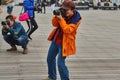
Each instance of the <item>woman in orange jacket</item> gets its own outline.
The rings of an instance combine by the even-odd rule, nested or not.
[[[81,23],[81,17],[79,12],[75,10],[75,5],[73,1],[71,0],[66,0],[62,3],[62,7],[59,9],[58,10],[54,10],[54,12],[53,12],[55,16],[54,16],[52,20],[52,24],[55,28],[51,33],[48,38],[48,40],[52,41],[52,42],[49,49],[47,58],[48,70],[48,78],[43,80],[55,80],[57,79],[56,74],[56,57],[58,54],[57,62],[61,80],[70,80],[69,77],[69,72],[66,65],[65,64],[65,60],[67,56],[71,55],[76,53],[76,46],[75,42],[76,36],[76,32],[80,23]]]

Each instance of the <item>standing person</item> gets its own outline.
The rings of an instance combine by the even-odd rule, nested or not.
[[[52,11],[56,9],[55,8],[56,0],[50,0],[50,6],[52,10]]]
[[[27,32],[29,39],[33,39],[31,38],[31,34],[38,28],[38,26],[34,18],[35,18],[34,7],[34,0],[24,0],[24,4],[23,2],[24,6],[24,11],[27,12],[28,12],[29,18],[29,20],[27,22],[29,28]]]
[[[44,10],[44,15],[46,12],[46,0],[42,0],[41,4],[41,8],[45,9]]]
[[[6,18],[6,21],[2,21],[3,28],[2,29],[2,34],[4,39],[11,47],[12,48],[6,50],[9,51],[16,51],[17,49],[16,45],[18,45],[22,46],[23,50],[23,54],[27,54],[28,52],[27,46],[28,42],[28,38],[27,33],[26,33],[24,28],[23,27],[21,23],[20,25],[20,23],[15,21],[12,15],[8,15]]]
[[[55,16],[54,16],[52,20],[52,24],[55,28],[49,36],[48,39],[49,40],[51,41],[51,44],[48,51],[47,61],[48,67],[48,78],[42,80],[55,80],[57,79],[56,72],[56,56],[58,55],[57,59],[57,63],[58,69],[60,76],[61,80],[70,80],[69,75],[69,71],[65,63],[65,61],[67,57],[76,53],[76,43],[75,45],[76,34],[78,27],[81,22],[81,17],[79,12],[77,11],[76,11],[75,7],[75,3],[71,0],[65,0],[62,4],[61,8],[59,10],[61,10],[62,12],[58,14],[54,13]],[[57,12],[58,10],[54,10]]]
[[[7,12],[8,14],[12,14],[13,9],[14,5],[14,0],[7,0],[6,5],[7,3]]]

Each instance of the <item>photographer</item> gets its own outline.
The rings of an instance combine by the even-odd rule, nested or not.
[[[6,18],[6,21],[2,21],[1,23],[3,26],[2,30],[2,34],[4,39],[12,48],[6,50],[9,51],[16,51],[17,50],[16,45],[18,45],[22,46],[23,50],[23,54],[27,54],[28,51],[27,46],[28,42],[28,38],[27,33],[26,33],[24,28],[23,27],[20,23],[15,21],[12,15],[8,15]]]
[[[47,61],[48,67],[48,78],[42,80],[55,80],[57,79],[56,70],[56,56],[58,57],[57,60],[58,69],[60,76],[61,80],[70,80],[69,75],[69,71],[65,63],[65,61],[67,57],[76,53],[76,46],[75,42],[77,30],[79,25],[81,22],[81,17],[79,12],[77,11],[76,11],[75,7],[75,3],[73,1],[69,0],[64,0],[64,2],[62,4],[61,8],[53,11],[54,16],[55,15],[52,20],[52,24],[55,28],[51,33],[48,38],[51,42],[51,44],[48,51]]]

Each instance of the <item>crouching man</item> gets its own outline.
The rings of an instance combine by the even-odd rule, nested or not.
[[[23,54],[27,54],[28,52],[27,46],[28,42],[28,37],[26,32],[21,23],[15,21],[12,15],[8,15],[6,18],[6,21],[2,21],[1,23],[3,26],[2,30],[2,34],[4,39],[11,47],[10,49],[7,49],[7,51],[16,51],[17,50],[16,45],[18,45],[22,46],[23,50]]]

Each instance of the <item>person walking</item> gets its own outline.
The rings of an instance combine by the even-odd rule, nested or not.
[[[2,34],[4,39],[11,47],[12,48],[6,50],[9,51],[16,51],[17,49],[16,45],[22,46],[23,50],[23,54],[27,54],[28,52],[27,43],[28,45],[28,38],[27,33],[26,33],[24,28],[23,27],[21,23],[15,21],[13,16],[12,15],[8,15],[6,18],[6,21],[2,21],[2,23],[1,23],[3,27],[2,30]]]
[[[41,3],[41,10],[43,7],[44,13],[45,15],[46,12],[46,3],[47,5],[46,0],[42,0]],[[42,10],[42,12],[43,12],[43,11]]]
[[[35,18],[34,7],[34,0],[24,0],[23,4],[24,8],[24,12],[28,12],[29,18],[30,19],[26,21],[29,28],[28,27],[27,33],[30,40],[32,40],[31,35],[38,27],[38,26],[34,18]]]
[[[47,39],[51,41],[51,44],[49,48],[47,57],[48,73],[48,77],[45,79],[42,80],[57,80],[56,69],[56,55],[57,57],[57,63],[58,69],[60,76],[61,80],[70,80],[69,75],[69,71],[65,63],[65,61],[67,57],[76,53],[76,46],[75,42],[77,30],[80,24],[82,19],[80,14],[75,8],[75,3],[71,0],[65,0],[62,4],[61,8],[57,10],[61,11],[59,10],[63,11],[62,12],[58,14],[54,13],[55,16],[53,17],[52,21],[52,25],[55,27]],[[56,9],[55,11],[57,11]]]

